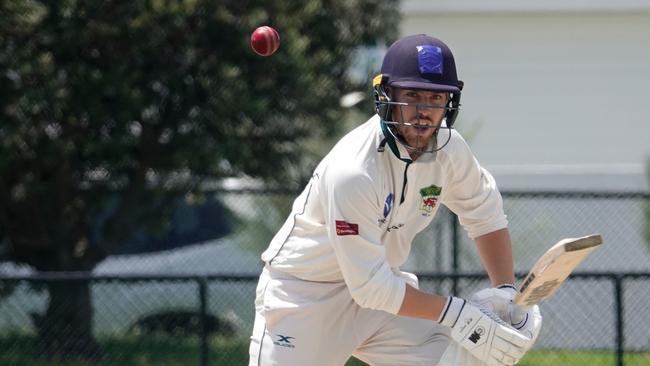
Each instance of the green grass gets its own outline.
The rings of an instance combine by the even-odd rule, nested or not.
[[[32,337],[23,336],[14,336],[10,338],[0,338],[0,365],[5,366],[110,366],[194,366],[199,365],[199,341],[197,337],[125,337],[105,339],[100,339],[99,342],[105,354],[104,361],[86,362],[77,362],[58,360],[46,360],[34,353],[35,347]],[[248,361],[248,339],[227,339],[220,337],[213,337],[209,342],[208,365],[246,365]]]
[[[113,366],[199,366],[199,340],[195,337],[124,337],[99,340],[106,356],[106,360],[97,362],[76,362],[57,360],[45,360],[36,356],[33,339],[27,336],[0,337],[0,366]],[[614,366],[616,362],[615,353],[602,351],[584,352],[545,350],[533,350],[518,364],[524,366],[552,366],[559,365],[582,366]],[[208,365],[246,365],[248,361],[248,342],[247,338],[231,339],[213,337],[209,343]],[[626,366],[650,366],[650,352],[643,353],[627,353],[624,358]],[[366,364],[352,358],[345,366],[362,366]]]
[[[518,366],[555,366],[559,365],[574,366],[612,366],[616,365],[616,357],[614,352],[597,351],[587,352],[581,351],[531,350],[518,364]],[[628,353],[624,355],[624,362],[625,366],[646,366],[650,365],[650,351],[643,353]],[[356,359],[352,359],[344,366],[365,366],[366,364]]]
[[[607,351],[593,351],[589,352],[583,351],[557,351],[541,350],[539,351],[533,350],[526,355],[519,364],[523,366],[552,365],[590,366],[609,365],[616,366],[616,353]],[[624,356],[624,362],[625,366],[645,366],[650,365],[650,352],[645,352],[641,353],[626,353]]]

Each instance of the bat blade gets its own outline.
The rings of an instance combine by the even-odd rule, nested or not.
[[[552,296],[570,274],[585,258],[602,244],[602,238],[600,234],[595,234],[578,238],[567,238],[560,241],[554,245],[541,256],[531,269],[524,279],[515,298],[514,303],[525,306],[532,306]]]

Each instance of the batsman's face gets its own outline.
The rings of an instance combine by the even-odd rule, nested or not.
[[[420,150],[425,150],[440,124],[445,114],[445,108],[449,98],[448,93],[420,90],[394,88],[392,98],[396,102],[408,103],[409,105],[398,106],[393,109],[393,117],[394,121],[407,124],[408,125],[400,124],[397,129],[409,145]]]

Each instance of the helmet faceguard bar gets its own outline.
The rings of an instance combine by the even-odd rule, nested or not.
[[[375,102],[375,109],[377,114],[384,120],[392,120],[391,111],[393,106],[403,106],[416,105],[402,102],[393,102],[386,89],[389,78],[387,75],[379,74],[373,78],[373,94]],[[458,81],[459,92],[448,92],[450,97],[446,106],[438,106],[421,104],[422,107],[435,108],[443,108],[446,110],[444,119],[446,120],[446,125],[451,129],[461,108],[460,99],[461,94],[460,91],[464,86],[462,81]],[[438,91],[434,89],[421,89],[423,90]]]
[[[389,78],[385,75],[379,74],[373,80],[373,90],[376,112],[387,127],[389,132],[393,138],[408,150],[422,153],[427,152],[432,153],[440,150],[446,146],[450,140],[451,136],[451,129],[460,109],[460,92],[457,93],[449,92],[450,97],[446,105],[432,105],[416,103],[398,102],[392,101],[390,96],[386,90],[386,86]],[[434,125],[420,123],[419,117],[415,123],[393,121],[392,112],[397,109],[402,115],[402,107],[415,107],[417,111],[423,108],[445,109],[444,117]],[[413,128],[435,128],[434,141],[424,150],[410,145],[405,141],[396,129],[401,126],[405,126]],[[437,137],[440,129],[447,130],[447,137],[444,143],[437,147]],[[445,123],[441,123],[444,119]],[[462,83],[460,87],[462,90]]]
[[[456,110],[460,110],[460,106],[440,105],[435,105],[419,103],[395,102],[391,101],[380,102],[387,105],[397,106],[410,107],[415,107],[417,111],[424,109],[443,109],[447,111]],[[387,120],[389,118],[383,118]],[[381,116],[384,117],[389,117],[387,116]]]
[[[452,107],[437,105],[430,105],[417,103],[395,102],[384,102],[392,107],[387,108],[388,111],[395,110],[399,111],[402,121],[406,121],[403,115],[402,107],[416,107],[416,123],[406,122],[400,122],[392,120],[391,116],[382,117],[382,122],[389,128],[387,129],[394,139],[410,151],[422,153],[433,153],[442,149],[447,145],[451,137],[451,131],[452,127],[443,124],[445,117],[443,117],[438,121],[434,121],[433,125],[420,122],[419,110],[425,108],[449,110]],[[419,129],[435,129],[433,141],[427,144],[425,149],[416,147],[420,145],[419,136],[415,147],[410,145],[401,135],[398,130],[399,127],[405,127]],[[437,137],[441,128],[447,130],[447,137],[444,143],[437,147]]]

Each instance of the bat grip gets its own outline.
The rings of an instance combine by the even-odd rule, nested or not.
[[[514,302],[512,307],[510,317],[511,315],[511,323],[515,326],[521,323],[526,320],[527,313],[531,306],[527,305],[518,305]]]

